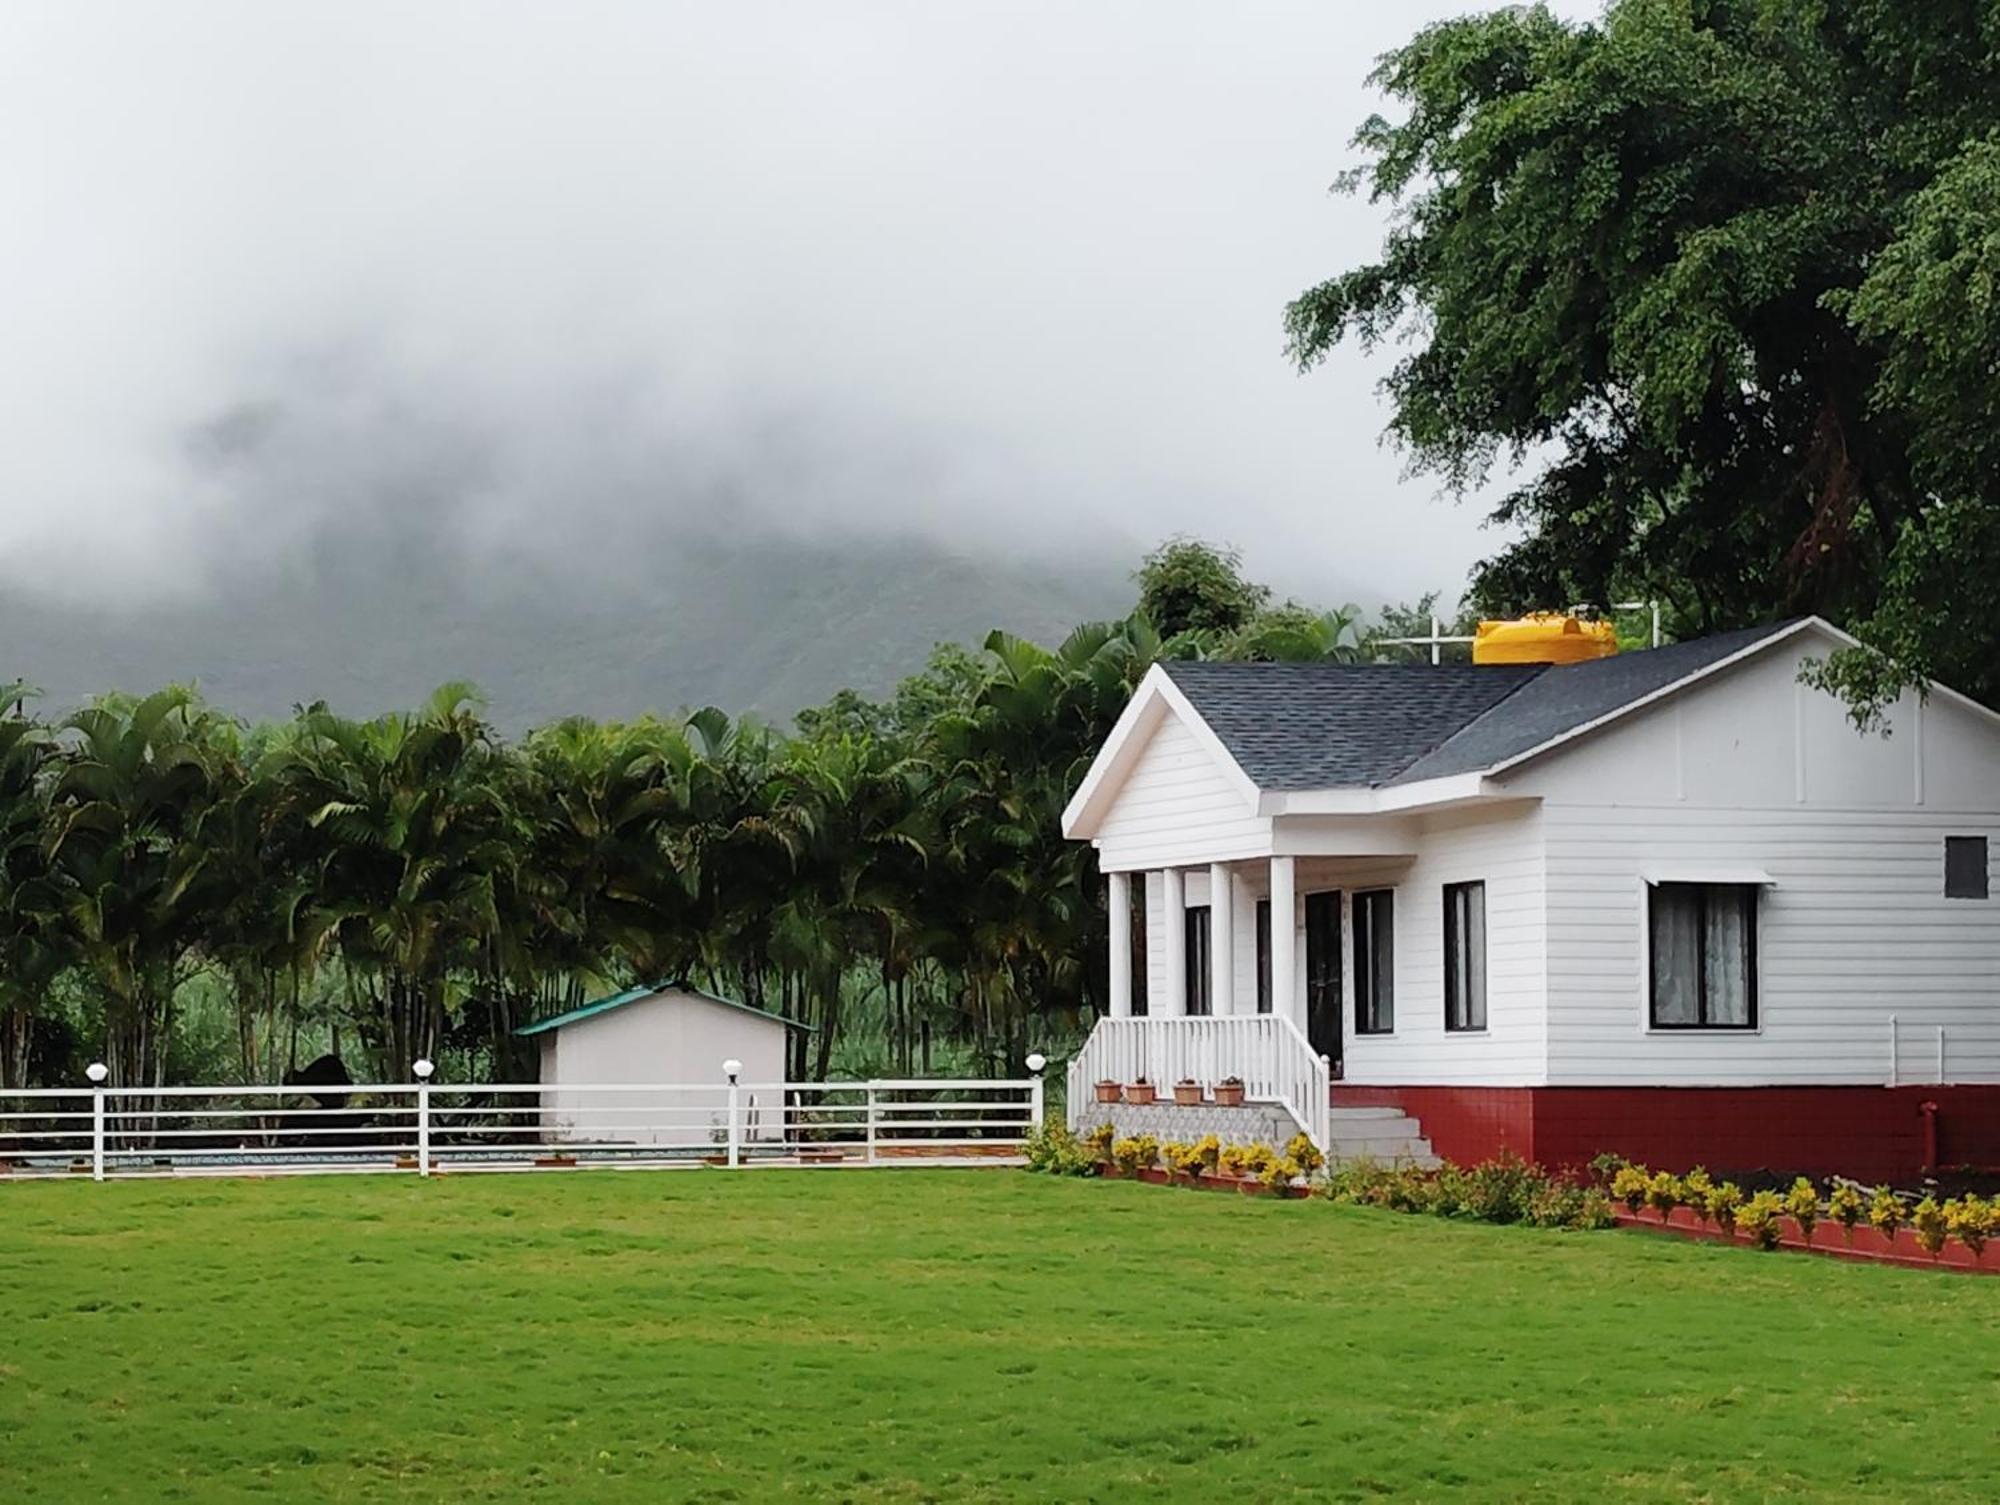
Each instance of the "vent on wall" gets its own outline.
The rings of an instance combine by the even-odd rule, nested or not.
[[[1972,899],[1987,899],[1989,894],[1988,865],[1988,842],[1985,836],[1946,836],[1945,841],[1945,896],[1949,898]]]

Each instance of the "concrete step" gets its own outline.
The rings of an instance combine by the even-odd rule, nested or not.
[[[1336,1125],[1347,1122],[1360,1123],[1383,1120],[1408,1120],[1408,1115],[1402,1110],[1394,1107],[1383,1106],[1379,1107],[1334,1107],[1329,1110],[1331,1122]]]
[[[1330,1110],[1328,1160],[1336,1166],[1364,1161],[1393,1167],[1413,1166],[1432,1170],[1441,1164],[1428,1140],[1422,1136],[1420,1122],[1396,1108],[1335,1108]]]

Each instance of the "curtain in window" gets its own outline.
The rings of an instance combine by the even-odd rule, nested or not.
[[[1750,958],[1751,930],[1750,907],[1754,891],[1734,886],[1717,886],[1706,889],[1706,930],[1704,951],[1706,1024],[1739,1027],[1750,1025]]]
[[[1700,1006],[1702,976],[1701,896],[1697,885],[1663,884],[1651,889],[1651,920],[1652,1022],[1657,1026],[1700,1025]]]

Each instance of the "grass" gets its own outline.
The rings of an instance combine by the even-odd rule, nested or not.
[[[2000,1282],[1693,1245],[1636,1233],[1558,1234],[1117,1183],[1058,1181],[1008,1171],[902,1171],[323,1178],[286,1181],[0,1184],[0,1500],[548,1500],[552,1501],[1524,1498],[2000,1497]]]

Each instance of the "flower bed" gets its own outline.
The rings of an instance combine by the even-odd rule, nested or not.
[[[1984,1247],[1977,1255],[1956,1240],[1949,1240],[1934,1254],[1925,1249],[1914,1229],[1903,1226],[1890,1235],[1865,1224],[1851,1228],[1816,1220],[1809,1234],[1790,1216],[1779,1217],[1776,1248],[1872,1262],[1983,1273],[2000,1273],[2000,1258],[1988,1261]],[[1614,1212],[1620,1226],[1708,1241],[1758,1246],[1758,1238],[1742,1229],[1718,1227],[1684,1206],[1663,1214],[1649,1207],[1636,1212],[1620,1207]]]
[[[1721,1242],[1742,1242],[1767,1250],[1787,1249],[1878,1262],[1984,1273],[1994,1268],[1984,1261],[1989,1240],[2000,1239],[2000,1203],[1969,1194],[1940,1202],[1932,1195],[1906,1199],[1885,1186],[1867,1194],[1852,1184],[1839,1184],[1824,1198],[1811,1180],[1799,1176],[1784,1193],[1768,1189],[1747,1197],[1731,1181],[1716,1182],[1699,1166],[1684,1177],[1612,1159],[1598,1167],[1609,1172],[1609,1191],[1622,1205],[1616,1220],[1623,1226]]]

